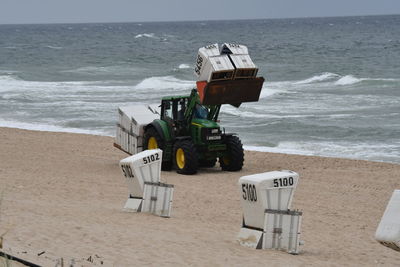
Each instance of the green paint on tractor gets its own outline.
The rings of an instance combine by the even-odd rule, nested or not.
[[[161,112],[160,119],[155,120],[145,127],[144,142],[144,148],[147,149],[150,138],[156,139],[159,148],[163,150],[163,170],[169,170],[174,166],[180,174],[192,174],[196,173],[199,167],[213,167],[218,159],[223,170],[234,171],[240,170],[243,166],[244,156],[242,145],[238,137],[233,134],[225,133],[218,123],[218,118],[221,105],[201,105],[197,89],[192,89],[190,96],[179,96],[163,97],[161,101]]]

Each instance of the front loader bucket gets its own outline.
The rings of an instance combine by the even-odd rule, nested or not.
[[[230,104],[237,107],[243,102],[253,102],[258,101],[264,80],[264,77],[256,77],[256,78],[237,80],[213,81],[209,82],[205,81],[201,81],[197,82],[197,87],[200,98],[201,103],[204,105],[211,105]]]

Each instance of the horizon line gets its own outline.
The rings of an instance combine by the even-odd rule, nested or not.
[[[250,18],[228,19],[212,19],[200,20],[196,19],[190,20],[170,20],[136,21],[108,21],[78,22],[41,22],[27,23],[23,22],[19,23],[0,23],[0,25],[46,25],[69,24],[112,24],[135,23],[163,23],[186,22],[207,22],[230,21],[242,21],[265,20],[271,20],[294,19],[310,19],[333,18],[358,17],[367,17],[390,16],[399,16],[400,14],[367,14],[365,15],[346,15],[324,16],[310,16],[290,17],[268,18]]]

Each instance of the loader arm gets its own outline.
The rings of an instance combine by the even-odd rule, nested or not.
[[[186,121],[187,127],[190,127],[193,116],[194,110],[196,106],[196,104],[200,103],[200,102],[196,89],[192,89],[190,96],[189,96],[187,108],[186,108],[184,116]]]

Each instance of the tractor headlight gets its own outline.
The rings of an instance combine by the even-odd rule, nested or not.
[[[218,134],[219,133],[219,129],[215,128],[217,129],[211,129],[211,134]]]

